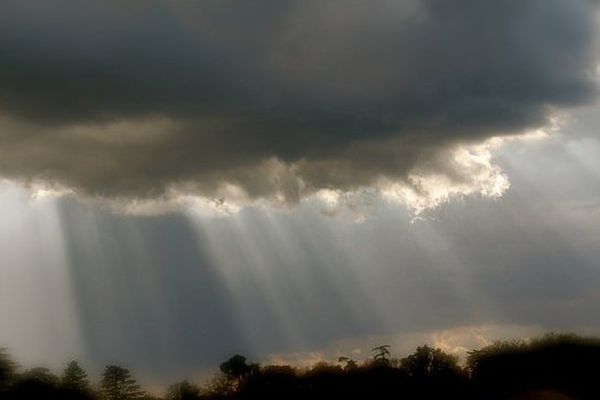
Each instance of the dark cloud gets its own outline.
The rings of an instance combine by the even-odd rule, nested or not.
[[[3,1],[0,16],[0,111],[0,174],[12,179],[58,183],[88,195],[116,198],[160,197],[174,184],[207,196],[223,195],[224,182],[242,187],[250,198],[279,196],[290,202],[321,188],[351,189],[372,184],[382,176],[401,182],[416,168],[450,176],[450,181],[464,175],[445,160],[444,151],[459,143],[483,141],[493,135],[512,134],[545,125],[553,109],[589,103],[595,92],[596,55],[594,51],[596,2],[590,0],[460,1],[308,1],[207,2],[159,1],[108,2],[64,0],[47,2]]]

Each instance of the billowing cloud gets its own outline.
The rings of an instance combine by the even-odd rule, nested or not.
[[[554,111],[589,103],[596,93],[595,15],[597,2],[591,0],[459,1],[268,1],[241,3],[225,1],[192,2],[59,0],[51,2],[4,1],[0,14],[0,175],[13,180],[68,189],[83,195],[121,201],[166,199],[184,195],[251,201],[261,198],[289,204],[321,191],[349,192],[368,187],[414,200],[417,209],[453,194],[479,193],[494,196],[507,188],[506,180],[480,145],[495,136],[520,134],[549,125]]]

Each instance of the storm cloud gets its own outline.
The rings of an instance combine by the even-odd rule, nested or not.
[[[429,190],[423,182],[432,177],[460,193],[494,194],[504,191],[502,176],[485,151],[469,158],[474,148],[494,136],[522,134],[549,125],[556,112],[592,102],[596,93],[596,0],[459,1],[262,1],[248,2],[212,1],[195,2],[58,0],[50,2],[2,1],[0,16],[0,176],[16,181],[65,188],[86,196],[125,200],[167,198],[174,193],[249,200],[266,198],[291,203],[320,190],[351,191],[366,187],[409,187],[416,194]]]

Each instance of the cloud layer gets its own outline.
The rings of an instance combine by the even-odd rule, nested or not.
[[[456,156],[494,136],[521,133],[547,125],[555,110],[589,103],[595,94],[595,0],[571,0],[483,1],[479,0],[369,1],[260,1],[249,3],[222,1],[189,2],[60,0],[42,3],[25,0],[3,2],[0,19],[0,176],[23,182],[57,185],[87,196],[126,200],[162,198],[184,193],[227,199],[266,199],[290,204],[321,190],[353,191],[367,186],[387,190],[398,185],[418,195],[421,181],[434,178],[451,193],[492,192],[502,184],[502,174],[485,158],[474,168]]]

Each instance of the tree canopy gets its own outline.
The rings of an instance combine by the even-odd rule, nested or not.
[[[115,365],[109,365],[105,367],[100,384],[101,389],[101,393],[104,399],[109,400],[135,400],[142,399],[145,394],[141,389],[140,385],[133,379],[129,370]]]
[[[600,388],[597,384],[597,367],[600,363],[600,340],[569,335],[548,335],[538,339],[503,341],[469,352],[464,366],[460,364],[457,356],[427,345],[418,347],[414,352],[402,358],[393,358],[391,345],[381,345],[372,349],[373,357],[361,362],[342,356],[335,362],[320,361],[309,368],[299,368],[288,365],[261,365],[249,362],[244,356],[237,354],[220,364],[220,373],[207,384],[201,386],[186,380],[167,386],[162,400],[253,400],[288,399],[292,400],[317,399],[380,399],[384,398],[482,400],[562,398],[593,400],[600,398]],[[16,366],[6,351],[0,349],[0,400],[159,400],[143,391],[128,369],[115,365],[109,365],[104,368],[97,386],[91,383],[85,370],[75,361],[68,362],[60,378],[48,369],[39,367],[22,370]]]

